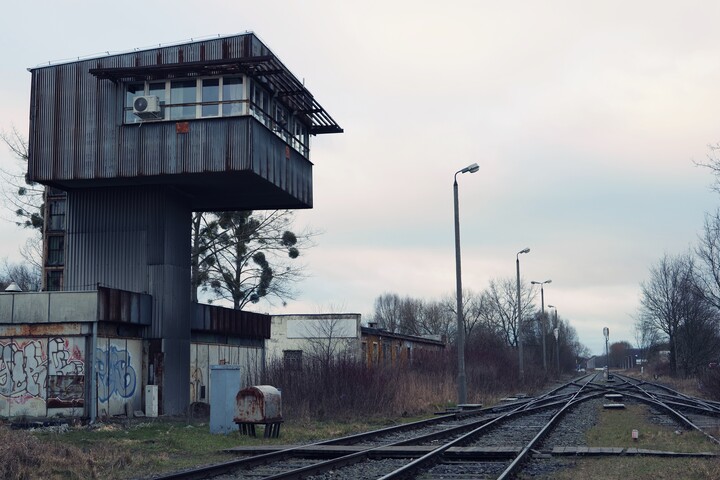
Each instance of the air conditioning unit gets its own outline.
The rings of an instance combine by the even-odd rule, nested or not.
[[[136,96],[133,101],[133,114],[142,119],[157,119],[162,118],[161,106],[158,96]]]

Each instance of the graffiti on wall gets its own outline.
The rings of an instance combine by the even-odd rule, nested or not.
[[[78,344],[70,344],[69,339],[58,338],[48,339],[48,367],[47,408],[79,408],[84,405],[85,379],[85,373],[84,356]]]
[[[130,353],[126,350],[119,350],[115,345],[110,345],[108,350],[96,349],[96,370],[98,378],[98,399],[103,402],[108,400],[113,395],[117,395],[123,398],[131,398],[135,393],[137,382],[137,378],[135,370],[131,365],[131,358]]]
[[[85,372],[83,354],[80,348],[68,339],[58,337],[50,339],[18,340],[0,344],[0,396],[13,399],[14,403],[24,403],[29,400],[37,398],[47,402],[47,408],[81,407],[84,402],[84,386]]]
[[[31,340],[24,342],[11,342],[4,344],[0,344],[0,396],[16,399],[21,402],[33,398],[44,397],[47,373],[47,360],[43,352],[41,340]]]

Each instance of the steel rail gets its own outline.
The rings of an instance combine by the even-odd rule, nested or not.
[[[490,408],[457,412],[433,418],[385,428],[339,438],[312,443],[253,456],[177,472],[168,473],[160,476],[153,477],[154,480],[190,480],[207,478],[208,476],[224,474],[240,468],[252,468],[264,464],[292,457],[302,449],[314,446],[339,445],[345,445],[357,443],[373,437],[422,428],[423,427],[441,423],[453,419],[457,420],[487,413]],[[473,427],[462,425],[452,428],[465,429]],[[343,462],[342,457],[337,458],[338,465]],[[381,447],[393,446],[395,444],[386,444]],[[479,422],[471,422],[475,424]]]
[[[699,405],[701,405],[710,411],[720,414],[720,403],[691,396],[660,384],[637,379],[623,375],[619,375],[620,378],[627,380],[635,380],[639,383],[635,384],[628,382],[632,386],[639,385],[639,386],[648,385],[670,393],[657,394],[659,395],[680,397],[685,400],[697,403]]]
[[[497,480],[504,480],[509,479],[512,474],[516,471],[532,449],[562,417],[569,408],[576,403],[575,401],[582,392],[586,386],[594,380],[594,378],[587,381],[585,385],[579,387],[577,392],[545,425],[535,436],[521,451],[510,464],[501,474]],[[595,396],[598,396],[602,393],[595,393],[583,398],[583,401]]]
[[[302,449],[314,446],[354,444],[371,438],[388,434],[416,429],[445,422],[452,419],[457,420],[485,414],[498,414],[493,418],[488,418],[413,438],[371,447],[366,450],[343,456],[313,465],[301,468],[294,471],[279,474],[266,478],[270,479],[291,478],[300,478],[313,471],[319,473],[356,463],[370,456],[374,450],[391,446],[403,446],[424,441],[432,440],[470,429],[479,431],[504,418],[520,413],[528,413],[543,409],[554,407],[563,402],[552,396],[558,391],[573,385],[573,381],[559,386],[537,397],[532,397],[510,404],[452,413],[425,420],[403,424],[339,438],[302,445],[253,456],[162,475],[152,478],[161,480],[200,479],[231,472],[240,468],[252,468],[260,465],[278,461],[295,456]],[[573,394],[561,394],[557,397],[565,397]],[[510,408],[509,412],[501,413]]]
[[[513,414],[521,413],[525,414],[553,407],[566,402],[557,401],[552,403],[533,406],[529,408],[526,404],[509,413],[491,418],[482,419],[472,423],[448,428],[440,431],[405,440],[368,447],[367,449],[342,456],[273,475],[264,478],[264,480],[280,480],[301,479],[313,474],[319,474],[345,467],[369,459],[374,452],[389,447],[406,446],[449,436],[467,430],[472,430],[476,432],[485,428],[499,420]]]
[[[458,438],[439,447],[396,470],[380,478],[379,480],[394,480],[408,478],[413,475],[416,471],[438,461],[444,452],[453,447],[465,444],[467,442],[471,441],[485,429],[513,415],[528,413],[529,410],[526,410],[524,405],[514,410],[502,415],[482,426]],[[555,392],[563,388],[565,388],[570,384],[567,384],[550,391]],[[552,393],[548,393],[540,397],[544,398]],[[549,408],[548,404],[538,408]],[[588,383],[592,382],[592,378],[586,382]]]
[[[689,427],[703,434],[714,443],[720,445],[720,440],[699,427],[681,413],[673,408],[665,402],[657,398],[653,393],[646,390],[639,385],[630,384],[646,396],[637,395],[630,393],[624,394],[635,399],[658,407],[666,411]]]

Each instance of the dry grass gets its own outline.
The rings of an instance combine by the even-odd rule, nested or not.
[[[720,460],[714,459],[681,458],[677,459],[649,457],[626,457],[614,458],[602,457],[604,458],[584,458],[572,460],[567,468],[542,477],[533,477],[539,480],[575,480],[579,479],[610,480],[624,479],[641,480],[714,480],[720,479]]]
[[[602,410],[597,424],[586,434],[588,445],[592,447],[609,447],[632,448],[678,452],[703,452],[718,453],[720,448],[699,432],[683,430],[679,435],[674,428],[654,423],[650,420],[651,412],[647,406],[630,404],[623,410]],[[653,480],[702,479],[720,479],[720,458],[663,458],[655,457],[615,456],[598,458],[592,457],[577,457],[566,459],[567,467],[540,478],[544,479],[571,480],[588,478],[604,480],[615,479]],[[639,430],[639,439],[635,442],[630,435],[633,429]],[[677,387],[688,388],[688,385],[678,382]]]
[[[13,430],[3,426],[0,430],[0,477],[6,479],[33,479],[37,478],[52,479],[92,479],[99,478],[97,466],[93,455],[75,446],[58,441],[42,441],[28,432]],[[108,449],[101,454],[111,466],[124,467],[128,462],[127,453],[120,450]]]

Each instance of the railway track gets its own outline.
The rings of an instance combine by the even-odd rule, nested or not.
[[[645,403],[666,421],[681,428],[698,430],[719,446],[720,442],[708,429],[720,425],[720,403],[693,398],[663,386],[619,375],[607,381],[595,374],[588,374],[534,398],[519,398],[493,407],[450,413],[431,419],[307,445],[284,447],[265,447],[269,451],[219,464],[157,477],[164,479],[263,479],[267,480],[296,479],[328,480],[333,479],[463,479],[476,478],[511,479],[529,467],[529,459],[583,453],[576,440],[590,424],[577,428],[593,409],[597,412],[607,401],[606,396],[622,397],[623,401]],[[573,418],[573,436],[563,431],[562,422],[567,415]],[[605,454],[633,454],[622,449],[606,449]]]

